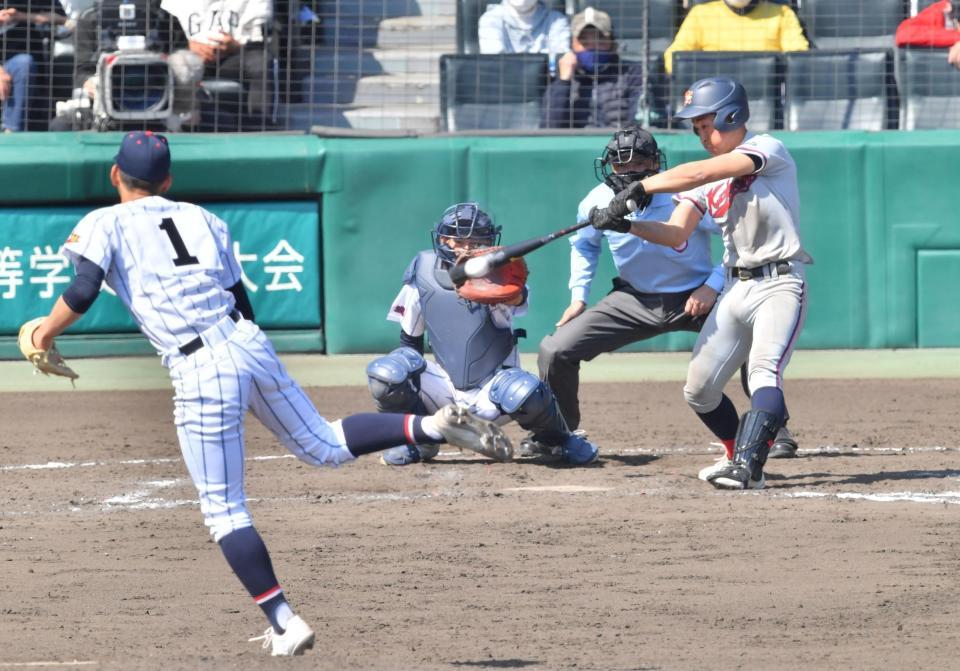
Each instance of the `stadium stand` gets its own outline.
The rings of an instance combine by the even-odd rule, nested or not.
[[[498,4],[498,0],[456,0],[456,21],[457,53],[464,54],[479,54],[478,27],[479,18],[490,4]],[[550,8],[568,14],[567,0],[545,0],[545,4]]]
[[[905,130],[926,129],[960,128],[960,72],[945,60],[943,49],[911,48],[899,48],[898,52],[899,68],[899,87],[902,100],[900,118],[900,127]]]
[[[816,48],[825,49],[839,49],[879,47],[883,48],[894,47],[893,37],[899,24],[908,14],[908,2],[904,0],[848,0],[841,2],[837,0],[804,0],[799,5],[798,14]]]
[[[786,130],[817,130],[840,129],[881,130],[888,127],[892,98],[889,85],[892,75],[893,51],[889,49],[793,52],[786,54],[784,119]]]
[[[548,60],[546,54],[514,54],[492,55],[469,54],[465,55],[444,55],[440,62],[440,97],[442,129],[446,131],[520,129],[534,129],[539,125],[542,102],[548,74]]]
[[[741,81],[747,91],[750,107],[749,129],[756,131],[765,131],[779,128],[782,116],[781,103],[781,86],[783,79],[783,54],[778,52],[716,52],[690,51],[674,53],[674,69],[671,83],[670,96],[673,112],[682,107],[684,93],[691,83],[703,78],[718,76],[732,76]],[[688,122],[681,122],[681,127],[689,127]],[[671,123],[677,125],[677,121]]]
[[[663,52],[672,40],[676,30],[678,6],[675,0],[651,0],[647,3],[630,0],[575,0],[575,13],[583,11],[588,6],[604,11],[611,16],[620,51],[627,59],[644,53],[644,21],[646,12],[647,32],[650,53]]]

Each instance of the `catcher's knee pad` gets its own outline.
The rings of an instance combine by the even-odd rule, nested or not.
[[[422,355],[410,347],[401,347],[384,356],[374,360],[367,366],[368,388],[380,412],[416,412],[427,414],[419,394],[420,390],[420,375],[426,368],[426,362]]]
[[[537,433],[554,433],[566,435],[568,431],[553,394],[548,385],[533,374],[518,368],[510,368],[498,372],[493,379],[489,394],[490,400],[503,412],[518,422],[522,428]]]

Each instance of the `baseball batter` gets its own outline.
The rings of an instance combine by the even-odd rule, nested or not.
[[[515,294],[500,303],[488,305],[464,299],[452,283],[448,272],[459,254],[496,245],[502,229],[475,203],[458,203],[447,209],[433,229],[433,249],[418,253],[404,274],[403,285],[386,318],[400,324],[402,347],[370,363],[367,370],[370,391],[380,411],[425,413],[453,402],[469,409],[471,413],[490,421],[510,417],[534,435],[547,452],[557,455],[569,464],[582,465],[595,461],[599,450],[585,438],[570,432],[548,385],[520,367],[512,319],[527,313],[528,287],[517,285]],[[400,466],[431,459],[437,455],[437,445],[406,444],[381,454],[385,464]],[[437,362],[423,358],[425,332]]]
[[[252,523],[244,492],[244,416],[249,408],[297,458],[311,465],[337,464],[408,441],[428,445],[447,441],[486,454],[498,453],[506,439],[497,427],[454,406],[442,407],[432,418],[406,414],[359,414],[332,423],[324,420],[278,359],[270,342],[255,324],[226,223],[200,207],[162,197],[172,183],[167,139],[147,131],[126,134],[109,175],[121,203],[94,211],[79,221],[61,251],[73,264],[77,275],[46,318],[30,321],[21,329],[21,350],[39,367],[49,359],[60,360],[52,339],[82,316],[95,301],[103,281],[116,292],[169,370],[175,391],[174,418],[181,451],[199,495],[201,515],[234,572],[271,622],[262,639],[273,655],[296,655],[313,646],[315,633],[291,608],[274,573],[267,548]]]
[[[701,472],[701,477],[720,489],[764,488],[764,468],[770,444],[785,421],[786,411],[781,379],[803,325],[807,307],[805,266],[813,260],[803,248],[799,233],[799,197],[796,164],[782,143],[769,135],[752,135],[746,130],[749,108],[745,88],[735,79],[720,77],[699,80],[686,93],[678,118],[692,120],[694,131],[713,158],[687,163],[637,181],[621,191],[605,209],[592,211],[591,221],[596,228],[628,231],[652,242],[673,247],[685,243],[707,212],[721,228],[724,244],[725,286],[695,344],[684,391],[686,400],[718,438],[734,448],[732,456]],[[677,206],[668,221],[630,221],[623,216],[649,193],[676,193]],[[745,360],[748,365],[748,383],[751,393],[751,409],[740,418],[722,388]]]

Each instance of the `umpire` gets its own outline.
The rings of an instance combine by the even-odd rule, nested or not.
[[[711,263],[711,234],[721,233],[711,218],[705,217],[686,243],[677,248],[660,246],[633,235],[588,227],[580,230],[571,240],[570,303],[557,323],[557,330],[543,339],[539,349],[539,373],[553,391],[570,430],[576,430],[581,420],[578,395],[580,363],[635,342],[673,331],[699,331],[724,285],[722,267]],[[577,222],[586,221],[592,208],[604,208],[616,194],[631,182],[666,169],[665,159],[652,135],[634,123],[617,131],[595,163],[596,176],[602,183],[591,190],[578,206]],[[592,308],[585,308],[601,251],[601,242],[605,236],[618,272],[609,293]],[[672,197],[666,194],[649,195],[631,219],[667,221],[674,208]],[[776,440],[779,456],[794,456],[797,446],[785,430]],[[522,447],[535,452],[538,446],[528,438]]]

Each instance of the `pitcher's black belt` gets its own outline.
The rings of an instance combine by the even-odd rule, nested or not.
[[[743,281],[760,278],[771,275],[774,267],[778,275],[783,275],[791,272],[792,267],[790,261],[779,261],[762,265],[754,268],[732,267],[729,270],[731,277]]]
[[[204,344],[200,336],[197,337],[178,348],[180,353],[184,356],[189,356],[202,348]],[[241,317],[238,311],[234,310],[229,315],[230,319],[235,322],[239,321]]]

